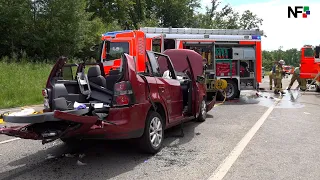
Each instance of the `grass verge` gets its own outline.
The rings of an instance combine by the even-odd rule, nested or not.
[[[42,88],[44,88],[49,74],[51,70],[52,66],[51,64],[39,63],[12,63],[0,62],[0,108],[7,108],[23,106],[27,105],[42,104],[43,102],[43,98],[41,92]]]

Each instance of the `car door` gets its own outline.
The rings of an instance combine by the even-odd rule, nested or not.
[[[150,52],[151,51],[147,52],[152,68],[155,73],[157,83],[160,97],[162,98],[166,105],[169,118],[169,123],[170,123],[174,122],[177,118],[182,116],[183,103],[182,94],[181,90],[180,83],[176,78],[176,77],[173,70],[172,72],[173,67],[169,60],[167,56],[158,53]],[[165,71],[170,72],[169,74],[174,77],[170,79],[170,76],[163,76],[165,73]],[[166,69],[165,66],[170,67]],[[162,63],[166,63],[166,65],[164,64]]]
[[[199,85],[197,83],[194,73],[189,57],[187,56],[186,58],[189,68],[190,71],[189,72],[192,82],[192,84],[189,92],[191,97],[191,102],[193,103],[189,103],[189,108],[188,106],[189,112],[190,110],[195,117],[199,112],[199,107],[202,100],[202,97],[200,97],[201,95],[199,91]]]

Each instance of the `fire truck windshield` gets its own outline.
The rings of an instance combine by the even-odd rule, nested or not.
[[[129,53],[129,43],[127,42],[112,42],[108,43],[107,54],[106,52],[107,56],[106,60],[109,61],[107,60],[112,60],[121,58],[121,55],[124,53]]]
[[[314,52],[312,48],[305,48],[304,51],[304,57],[314,57]]]

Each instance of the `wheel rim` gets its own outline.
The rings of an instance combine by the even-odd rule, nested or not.
[[[162,141],[163,136],[162,127],[162,123],[160,119],[161,118],[155,117],[151,120],[149,131],[149,134],[151,145],[155,148],[159,147]]]
[[[206,109],[206,105],[205,101],[202,101],[201,108],[201,114],[204,119],[206,118],[206,113],[207,115]]]
[[[235,85],[231,84],[228,83],[226,90],[226,94],[227,98],[229,98],[233,96],[235,92],[234,93],[235,89],[234,91],[234,86]]]

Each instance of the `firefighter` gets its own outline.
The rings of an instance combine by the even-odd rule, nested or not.
[[[302,78],[301,80],[300,75],[300,71],[301,63],[300,66],[295,68],[292,76],[291,81],[287,89],[288,90],[290,90],[294,82],[297,80],[298,84],[299,84],[297,88],[298,90],[299,86],[301,90],[304,91],[306,90],[306,80]]]
[[[270,71],[269,74],[269,83],[270,89],[271,91],[274,83],[273,84],[274,80],[273,75],[274,77],[273,72],[274,71]]]
[[[294,82],[297,80],[297,81],[299,85],[298,88],[301,84],[300,75],[300,67],[296,67],[294,70],[294,72],[293,72],[291,80],[289,85],[287,89],[288,90],[290,90]]]
[[[274,76],[275,78],[276,66],[278,65],[278,61],[274,61],[274,64],[271,71],[269,75],[269,80],[270,90],[272,90],[272,85],[273,83],[275,88],[276,86],[276,82]]]
[[[302,78],[300,78],[300,83],[299,87],[300,85],[300,90],[305,91],[307,90],[307,83],[306,79]]]
[[[275,78],[276,86],[274,92],[275,94],[279,94],[279,91],[281,94],[285,94],[284,90],[283,92],[281,85],[282,86],[283,70],[282,66],[286,63],[285,62],[284,60],[280,60],[278,64],[275,69],[275,73],[274,80]]]

